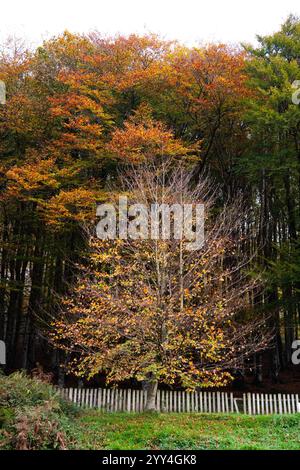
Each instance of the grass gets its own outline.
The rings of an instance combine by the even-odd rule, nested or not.
[[[102,413],[98,411],[84,411],[77,419],[78,437],[77,449],[85,449],[134,450],[141,449],[178,450],[182,449],[191,450],[229,449],[252,450],[300,450],[300,415],[284,416],[260,416],[201,414],[130,414],[122,413],[114,414]]]

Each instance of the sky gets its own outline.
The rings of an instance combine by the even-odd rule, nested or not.
[[[159,33],[164,39],[176,39],[188,45],[211,42],[221,42],[235,44],[242,42],[254,43],[256,34],[266,35],[275,32],[290,13],[300,14],[300,0],[138,0],[2,0],[0,4],[0,38],[1,42],[9,36],[13,36],[24,39],[28,44],[35,45],[50,37],[66,30],[83,33],[96,30],[106,35],[137,33],[142,34],[149,32]]]

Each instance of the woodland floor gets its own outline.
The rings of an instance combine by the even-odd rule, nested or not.
[[[282,450],[290,449],[295,450],[300,450],[300,415],[286,416],[264,416],[254,417],[242,415],[190,414],[185,413],[175,414],[107,414],[94,411],[85,411],[78,418],[78,449],[103,449],[116,450],[157,449],[172,450],[179,449],[194,450],[198,449],[209,450],[215,449]]]

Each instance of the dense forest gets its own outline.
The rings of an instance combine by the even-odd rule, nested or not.
[[[63,380],[62,363],[69,361],[65,351],[57,349],[49,340],[48,332],[60,313],[59,300],[77,280],[79,266],[86,248],[85,226],[95,222],[96,202],[105,202],[120,191],[120,171],[129,165],[135,166],[149,159],[162,148],[165,158],[190,158],[194,164],[193,182],[197,182],[204,174],[217,188],[217,204],[220,209],[229,203],[239,203],[244,215],[242,231],[245,236],[243,249],[251,261],[251,273],[262,281],[251,293],[251,310],[248,321],[266,319],[272,338],[264,352],[255,353],[241,368],[240,375],[251,374],[257,382],[279,382],[281,372],[291,369],[292,342],[299,337],[300,315],[300,113],[296,83],[300,78],[300,20],[291,15],[276,34],[257,38],[257,46],[244,44],[236,47],[219,44],[197,47],[188,47],[150,35],[107,38],[96,32],[84,36],[65,32],[32,51],[19,40],[8,40],[0,49],[0,78],[6,85],[6,103],[0,106],[0,338],[6,343],[7,353],[6,371],[35,368],[37,363],[54,372],[57,380]]]

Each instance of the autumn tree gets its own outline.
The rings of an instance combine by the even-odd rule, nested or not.
[[[7,370],[17,367],[29,368],[34,366],[37,352],[44,340],[41,333],[46,311],[53,311],[53,293],[62,291],[73,275],[71,267],[84,245],[79,223],[92,214],[94,202],[101,191],[102,181],[101,164],[105,159],[103,136],[110,120],[104,109],[108,99],[106,91],[102,91],[101,83],[94,87],[97,78],[91,75],[88,57],[93,47],[86,39],[66,33],[45,43],[35,51],[28,51],[18,42],[5,47],[0,58],[0,77],[6,84],[7,95],[6,104],[0,107],[1,133],[0,155],[1,188],[0,209],[1,257],[0,334],[7,344],[8,354]]]
[[[266,346],[267,339],[264,335],[262,326],[244,322],[243,314],[249,306],[249,293],[253,287],[242,270],[245,261],[239,252],[238,228],[240,221],[235,208],[227,208],[215,218],[212,214],[213,200],[207,181],[203,179],[191,190],[192,173],[181,166],[175,168],[165,162],[160,165],[154,163],[133,169],[126,180],[127,191],[130,195],[130,204],[143,204],[145,208],[155,203],[158,211],[163,203],[172,208],[169,216],[174,233],[168,234],[163,230],[161,236],[145,238],[142,232],[154,230],[149,219],[146,225],[138,219],[127,224],[135,224],[136,234],[134,238],[100,240],[94,236],[90,236],[90,255],[73,292],[64,302],[64,311],[60,319],[54,323],[53,339],[56,345],[69,351],[74,359],[69,363],[71,371],[80,376],[92,377],[100,372],[105,373],[107,383],[118,383],[131,378],[146,382],[148,391],[146,410],[154,410],[158,383],[178,384],[189,389],[197,387],[220,386],[227,384],[232,377],[230,372],[239,367],[245,358]],[[192,251],[188,248],[190,241],[186,234],[181,237],[175,237],[175,207],[193,203],[203,204],[205,209],[205,240],[203,246]],[[201,223],[193,214],[193,225]]]

